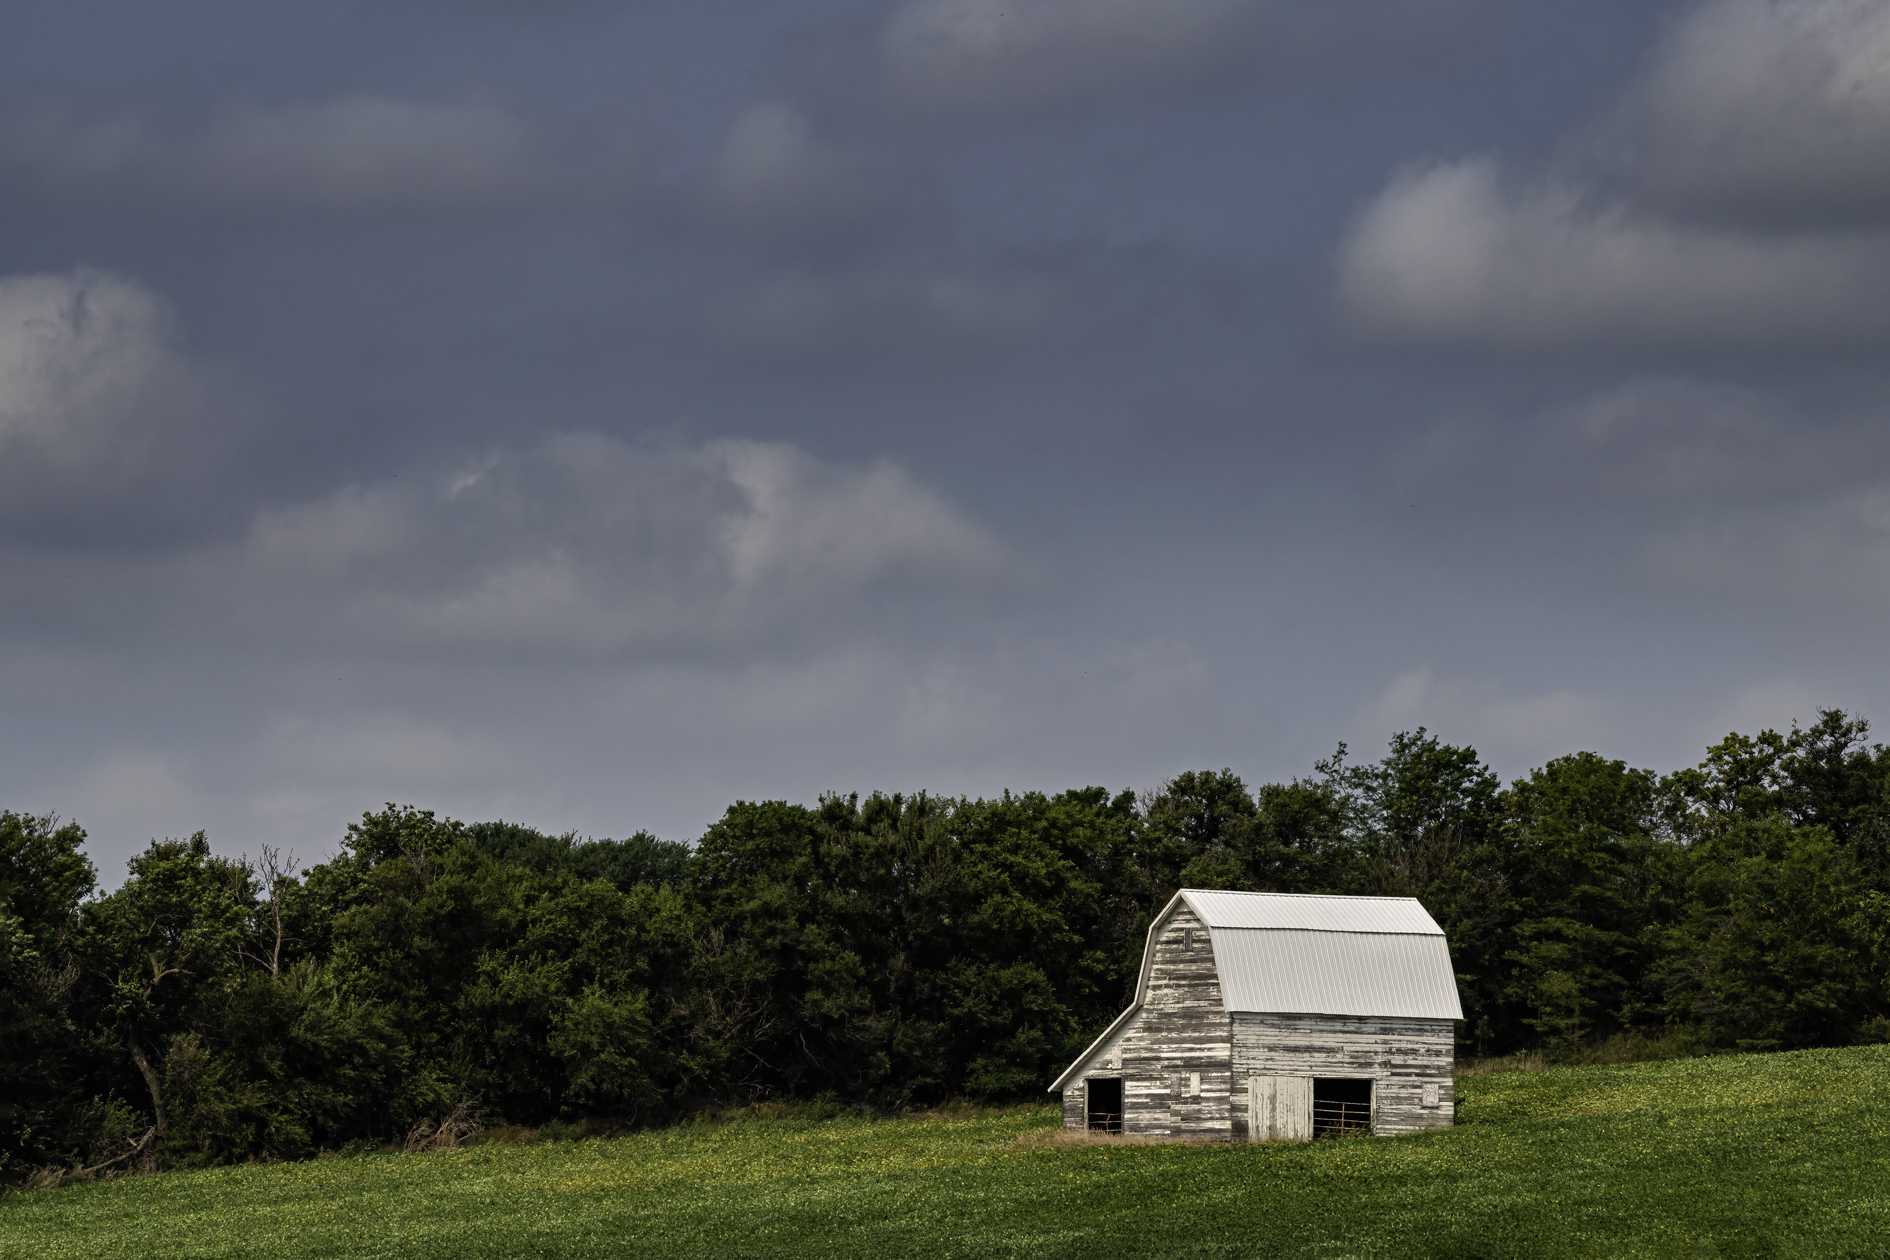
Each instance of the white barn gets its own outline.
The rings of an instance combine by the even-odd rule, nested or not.
[[[1062,1094],[1065,1127],[1236,1142],[1303,1139],[1348,1129],[1379,1135],[1450,1126],[1454,1116],[1454,1022],[1463,1018],[1445,934],[1416,899],[1184,890],[1177,893],[1151,925],[1133,1003],[1049,1088]]]

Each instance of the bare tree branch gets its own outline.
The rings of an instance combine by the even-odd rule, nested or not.
[[[281,957],[286,940],[282,888],[293,880],[294,856],[292,849],[285,857],[280,849],[266,844],[261,847],[262,859],[258,867],[267,891],[269,924],[268,937],[261,954],[251,953],[247,948],[239,947],[239,956],[254,962],[267,971],[273,981],[280,979]]]

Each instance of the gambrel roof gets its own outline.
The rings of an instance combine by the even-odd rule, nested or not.
[[[1151,924],[1134,1002],[1049,1089],[1057,1092],[1143,1005],[1147,996],[1156,938],[1179,907],[1187,905],[1206,928],[1226,1012],[1309,1014],[1454,1020],[1464,1018],[1444,932],[1416,899],[1188,890],[1179,891]]]
[[[1226,1011],[1452,1019],[1463,1016],[1444,932],[1416,899],[1301,895],[1182,890],[1157,921],[1157,926],[1184,900],[1208,929]],[[1150,956],[1146,952],[1136,1003],[1145,997]]]

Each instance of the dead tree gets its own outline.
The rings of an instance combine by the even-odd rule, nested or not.
[[[285,858],[281,850],[266,844],[261,847],[262,858],[257,869],[268,892],[267,919],[257,953],[239,947],[239,955],[267,970],[272,981],[279,979],[282,952],[286,940],[283,904],[283,889],[294,881],[294,856],[291,850]]]

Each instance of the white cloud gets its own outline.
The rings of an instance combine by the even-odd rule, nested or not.
[[[1709,0],[1681,18],[1665,41],[1646,79],[1603,135],[1613,163],[1644,193],[1669,204],[1710,215],[1742,217],[1770,223],[1884,223],[1890,215],[1890,9],[1878,0]]]
[[[1017,570],[1002,543],[894,465],[834,466],[782,445],[726,440],[678,452],[646,450],[601,435],[558,436],[531,450],[490,456],[439,479],[348,487],[311,503],[264,513],[240,549],[199,552],[185,562],[198,591],[219,590],[267,635],[313,625],[347,640],[446,647],[676,653],[716,652],[738,642],[762,648],[816,628],[863,630],[878,608],[921,608],[942,600],[973,601],[1011,581]]]
[[[106,447],[118,444],[141,403],[170,376],[169,321],[159,299],[138,285],[106,273],[82,272],[0,278],[0,445],[9,461],[28,455],[65,467],[96,459]]]
[[[136,511],[148,535],[162,525],[161,503],[188,513],[202,509],[201,488],[229,453],[240,409],[230,391],[176,347],[170,314],[162,300],[132,281],[106,273],[85,271],[0,278],[0,521],[18,528],[101,519],[101,513]]]
[[[1771,236],[1664,222],[1620,203],[1598,202],[1591,191],[1551,182],[1515,191],[1503,186],[1494,163],[1479,157],[1398,176],[1368,208],[1343,248],[1340,299],[1360,328],[1376,335],[1421,341],[1539,347],[1572,345],[1764,346],[1875,344],[1890,335],[1890,239],[1853,236]]]
[[[1256,5],[1246,0],[915,0],[897,11],[884,33],[881,50],[886,71],[897,92],[928,106],[959,109],[992,109],[1054,101],[1099,90],[1185,74],[1222,58],[1247,36]]]
[[[1381,336],[1442,343],[1512,346],[1838,348],[1880,345],[1890,334],[1890,111],[1890,9],[1875,0],[1707,0],[1684,13],[1661,43],[1644,76],[1603,119],[1567,147],[1556,169],[1506,182],[1489,158],[1468,158],[1401,173],[1367,208],[1343,247],[1341,302],[1360,328]]]
[[[486,104],[438,104],[360,95],[271,106],[228,107],[194,131],[166,133],[133,118],[85,122],[47,114],[14,124],[0,147],[0,154],[47,190],[82,195],[108,192],[120,200],[234,207],[272,207],[327,212],[504,208],[544,201],[561,193],[560,180],[523,124],[504,110]]]

